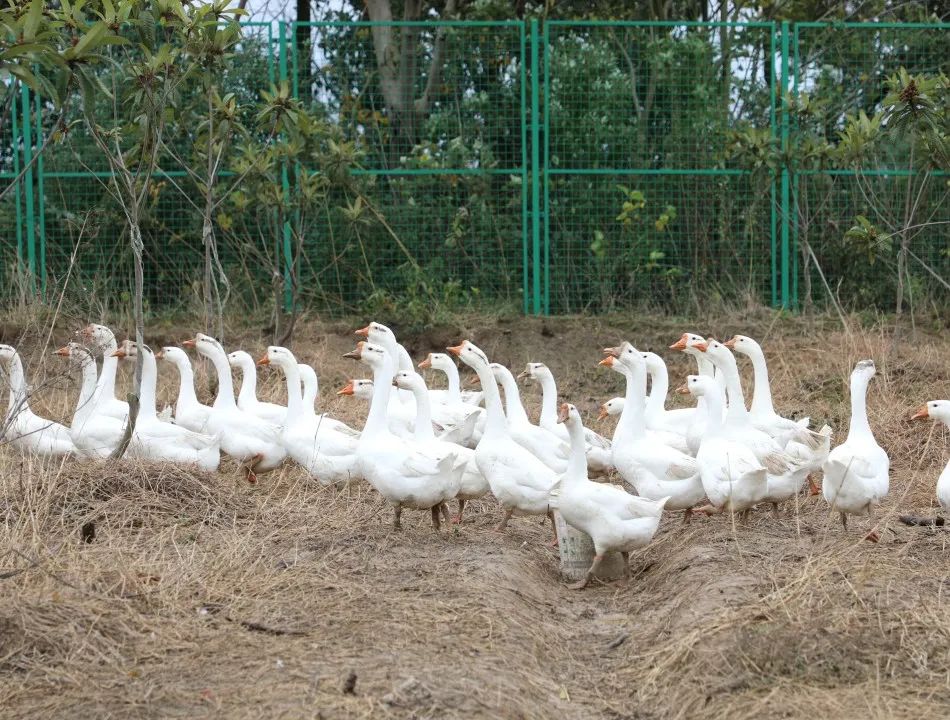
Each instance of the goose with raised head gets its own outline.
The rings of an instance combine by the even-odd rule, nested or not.
[[[539,426],[552,433],[565,442],[569,442],[569,434],[564,425],[558,422],[557,402],[558,398],[556,382],[550,369],[543,363],[532,362],[526,364],[525,370],[518,375],[518,379],[528,379],[537,381],[541,385],[542,399],[539,421]],[[585,426],[584,431],[588,466],[588,470],[597,475],[604,475],[612,469],[611,458],[611,441]]]
[[[722,374],[725,381],[728,403],[725,413],[723,429],[736,440],[748,446],[767,469],[769,473],[776,476],[791,472],[798,474],[800,468],[777,440],[765,432],[754,427],[746,407],[736,360],[732,352],[723,344],[712,338],[698,346]]]
[[[624,479],[635,488],[639,495],[651,500],[668,499],[665,507],[669,510],[685,510],[684,522],[688,522],[694,506],[702,500],[704,493],[696,458],[659,442],[647,431],[645,419],[646,365],[641,353],[626,340],[620,346],[605,349],[606,356],[600,363],[622,374],[626,381],[625,403],[613,438],[612,451],[613,465]]]
[[[95,394],[92,401],[96,406],[96,412],[124,421],[128,418],[129,408],[127,401],[119,400],[115,395],[115,387],[118,361],[113,355],[118,346],[114,333],[107,326],[95,324],[89,324],[75,334],[90,350],[94,358],[98,356],[102,356],[102,365],[97,380]]]
[[[430,510],[433,527],[437,532],[440,528],[440,513],[444,508],[444,503],[456,496],[460,483],[459,473],[455,472],[457,453],[447,446],[438,448],[393,435],[387,421],[393,378],[396,372],[396,361],[383,346],[361,341],[354,350],[343,356],[359,360],[373,370],[373,394],[368,415],[357,446],[357,467],[360,473],[394,508],[394,528],[401,528],[401,514],[404,508]]]
[[[568,524],[589,536],[594,544],[595,554],[592,564],[584,578],[569,587],[581,590],[591,581],[608,551],[621,552],[624,562],[624,576],[629,578],[629,553],[649,545],[657,531],[663,510],[669,498],[665,497],[653,500],[632,496],[619,486],[591,481],[588,476],[586,438],[582,422],[575,406],[564,403],[556,418],[568,428],[571,450],[571,458],[566,471],[550,494],[552,508],[557,509]]]
[[[598,420],[603,420],[609,417],[615,417],[622,414],[625,404],[625,398],[619,396],[610,399],[601,405],[599,411]]]
[[[84,346],[76,342],[71,342],[53,353],[68,358],[78,366],[81,376],[81,385],[76,408],[70,426],[70,437],[76,448],[82,453],[91,457],[107,458],[121,442],[124,433],[125,422],[114,417],[97,411],[95,400],[97,389],[97,379],[96,362],[91,352]],[[136,442],[133,436],[130,446]]]
[[[867,393],[870,382],[876,372],[873,360],[864,360],[857,363],[850,377],[851,415],[848,435],[844,443],[832,449],[823,465],[824,479],[822,487],[823,496],[835,511],[839,512],[842,523],[846,530],[848,515],[871,515],[873,509],[881,503],[889,488],[889,456],[878,444],[870,427],[867,414]],[[877,541],[878,535],[873,530],[866,535],[868,540]]]
[[[717,373],[714,365],[700,348],[706,346],[705,339],[696,333],[683,333],[679,340],[670,346],[670,349],[682,351],[693,358],[697,365],[697,374],[715,379],[719,390],[723,409],[726,405],[726,397],[721,373]],[[686,432],[686,441],[690,452],[695,456],[705,430],[708,414],[705,409],[705,399],[700,397]]]
[[[547,515],[554,527],[554,519],[549,507],[550,493],[558,478],[557,473],[513,437],[511,426],[503,411],[501,398],[491,366],[483,351],[466,339],[458,345],[446,349],[476,372],[482,385],[486,414],[485,431],[475,450],[476,463],[489,484],[492,492],[506,513],[496,530],[503,531],[514,512],[534,515]]]
[[[393,357],[395,364],[394,371],[414,371],[414,366],[411,357],[405,347],[397,341],[395,333],[386,325],[373,321],[366,326],[355,331],[356,336],[364,337],[369,342],[383,347]],[[399,391],[391,394],[391,399],[405,403],[412,403],[412,394],[405,391]],[[412,415],[416,414],[413,407]]]
[[[481,498],[490,491],[488,481],[478,467],[474,450],[457,444],[450,445],[433,433],[430,410],[431,404],[425,383],[421,376],[414,372],[398,371],[393,380],[394,387],[411,391],[414,395],[417,414],[415,425],[415,441],[422,443],[432,443],[434,447],[447,444],[457,455],[456,468],[460,475],[460,486],[456,497],[459,507],[458,513],[452,521],[461,524],[465,503],[469,500]]]
[[[512,438],[531,452],[554,471],[561,473],[566,469],[570,451],[568,443],[549,431],[530,422],[522,402],[516,380],[509,369],[498,363],[491,363],[489,367],[495,382],[503,388],[505,413]],[[478,378],[486,391],[480,374]]]
[[[353,397],[357,399],[369,402],[372,398],[373,392],[373,380],[369,379],[350,379],[344,387],[337,391],[337,396]]]
[[[275,403],[259,401],[256,394],[257,382],[257,370],[254,359],[245,351],[239,350],[228,353],[227,358],[231,367],[239,369],[242,377],[237,399],[237,407],[243,411],[250,413],[266,421],[279,426],[283,426],[287,413],[287,407]]]
[[[358,434],[348,428],[349,432],[340,432],[337,428],[339,421],[330,422],[330,418],[316,415],[312,404],[304,403],[301,388],[300,367],[291,351],[280,346],[269,346],[259,361],[258,365],[273,365],[284,373],[287,387],[288,403],[285,421],[281,430],[281,441],[288,454],[312,477],[325,485],[346,485],[360,478],[357,463]]]
[[[707,376],[689,375],[682,392],[688,392],[698,399],[705,398],[704,411],[707,415],[707,428],[702,438],[697,458],[704,490],[711,505],[700,509],[709,515],[724,511],[746,515],[753,506],[766,498],[768,491],[767,469],[762,465],[748,446],[736,440],[726,426],[723,416],[722,399],[716,381]]]
[[[942,423],[950,429],[950,400],[932,400],[917,410],[911,419],[918,420],[928,418]],[[950,512],[950,460],[939,476],[936,487],[936,496],[939,504],[944,512]]]
[[[220,438],[196,433],[182,426],[162,421],[156,413],[157,360],[148,345],[142,345],[142,370],[138,409],[133,436],[136,442],[129,447],[129,456],[154,461],[196,466],[204,471],[216,471],[220,462]],[[120,360],[131,355],[135,342],[127,340],[112,355]]]
[[[211,361],[217,375],[218,391],[208,417],[207,432],[220,436],[222,450],[240,463],[245,472],[248,482],[256,482],[258,474],[274,470],[287,458],[287,452],[281,442],[280,427],[242,410],[237,406],[234,395],[232,374],[226,353],[217,340],[199,332],[194,339],[184,341],[182,345],[195,348],[199,354]]]
[[[696,412],[695,408],[682,408],[667,410],[665,406],[669,390],[669,376],[666,364],[660,356],[652,352],[641,352],[645,361],[650,382],[650,387],[645,412],[647,429],[649,429],[682,435],[685,443],[685,437],[692,419]]]
[[[206,433],[211,408],[198,401],[195,389],[193,368],[190,359],[185,351],[180,348],[172,346],[165,346],[154,356],[159,360],[165,360],[175,366],[179,376],[179,388],[174,409],[174,423],[198,433]]]
[[[431,402],[446,402],[453,403],[460,402],[476,406],[482,404],[483,394],[479,391],[461,390],[460,376],[456,364],[449,355],[442,353],[430,353],[418,365],[418,369],[433,369],[446,374],[447,386],[445,390],[433,389],[429,390]]]
[[[0,425],[3,429],[2,440],[11,444],[23,452],[55,457],[76,453],[77,449],[72,441],[69,428],[59,423],[40,417],[33,412],[29,403],[30,393],[23,367],[22,361],[16,349],[10,345],[0,344],[0,368],[6,373],[9,386],[9,398],[6,413]]]

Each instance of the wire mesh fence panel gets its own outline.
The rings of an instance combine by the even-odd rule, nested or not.
[[[936,166],[920,148],[910,149],[910,132],[903,136],[890,134],[875,144],[873,157],[856,168],[803,170],[796,173],[792,212],[797,246],[794,280],[802,304],[827,302],[827,293],[820,272],[838,301],[852,308],[895,308],[898,289],[897,259],[903,240],[907,239],[908,264],[903,283],[905,299],[920,301],[945,294],[950,275],[950,178],[945,163]],[[903,68],[911,75],[950,74],[950,55],[947,51],[948,24],[917,25],[800,23],[795,27],[793,91],[808,98],[810,112],[797,117],[796,132],[834,139],[849,118],[863,113],[870,118],[883,109],[889,80]],[[848,238],[848,230],[857,224],[860,215],[874,226],[874,231]]]
[[[334,153],[346,164],[353,182],[332,183],[331,198],[320,219],[303,229],[300,285],[305,296],[322,301],[328,309],[341,311],[393,301],[402,296],[421,303],[469,304],[483,298],[522,305],[525,299],[523,287],[526,179],[525,112],[526,46],[523,23],[365,23],[294,25],[291,46],[291,71],[297,96],[335,126],[340,135],[323,166],[301,167],[300,172],[334,174]]]
[[[582,23],[552,22],[545,27],[544,121],[545,147],[547,269],[546,308],[553,312],[601,309],[638,303],[656,303],[666,307],[689,296],[682,291],[701,280],[710,282],[709,291],[728,296],[750,293],[765,301],[771,278],[771,183],[752,182],[744,168],[728,167],[723,154],[729,130],[739,123],[768,130],[775,113],[771,88],[775,47],[771,24]]]

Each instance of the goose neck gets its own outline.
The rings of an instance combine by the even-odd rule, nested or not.
[[[139,406],[138,417],[156,417],[157,364],[154,355],[148,352],[142,352],[142,369],[141,386],[139,394]]]
[[[450,401],[454,403],[461,402],[460,379],[459,373],[454,363],[450,362],[446,362],[439,367],[445,374],[447,378],[447,394]]]
[[[372,366],[374,385],[370,408],[361,438],[361,442],[366,441],[370,438],[382,435],[389,434],[387,419],[388,407],[390,399],[393,378],[395,373],[393,357],[385,351],[382,361]]]
[[[292,421],[298,419],[304,415],[306,406],[302,395],[300,371],[297,363],[292,360],[278,365],[284,373],[286,382],[288,399],[286,419],[284,423],[285,427],[290,427]],[[311,412],[313,407],[311,403]]]
[[[538,378],[540,382],[542,391],[542,395],[541,416],[545,423],[553,424],[557,422],[557,390],[556,383],[553,376],[550,372],[542,372]]]
[[[28,391],[21,359],[18,353],[14,353],[11,358],[8,366],[9,384],[9,401],[7,415],[11,416],[16,412],[28,408]]]
[[[651,384],[649,395],[647,401],[649,413],[654,414],[662,412],[665,408],[665,403],[668,392],[668,373],[665,364],[661,363],[657,363],[652,366],[652,371],[650,372]]]
[[[748,355],[752,362],[754,377],[754,386],[751,407],[753,413],[768,415],[774,414],[774,410],[770,387],[770,383],[766,360],[760,348],[755,350]]]
[[[577,484],[587,480],[587,469],[586,444],[583,425],[577,420],[566,424],[570,443],[570,455],[566,471],[564,475],[565,481],[571,484]]]
[[[176,411],[182,408],[198,406],[198,402],[195,390],[194,381],[194,374],[192,366],[189,360],[186,357],[185,360],[174,362],[179,374],[179,388],[176,403]]]
[[[741,383],[735,358],[731,354],[720,359],[715,363],[715,367],[722,373],[724,379],[728,401],[727,414],[730,419],[745,419],[747,415]]]
[[[505,407],[508,420],[523,423],[529,423],[527,414],[521,401],[520,394],[515,380],[511,373],[503,371],[497,381],[493,379],[489,384],[493,385],[500,381],[503,388],[505,396]]]
[[[431,417],[431,407],[428,389],[424,384],[416,382],[412,384],[411,391],[415,397],[416,412],[414,436],[416,441],[425,442],[435,440]]]
[[[853,375],[850,380],[851,412],[848,439],[857,438],[873,438],[867,414],[866,397],[870,378],[857,375]]]
[[[478,361],[470,366],[476,372],[482,388],[486,414],[485,430],[482,438],[503,435],[507,430],[507,419],[502,407],[501,396],[493,373],[490,367],[482,362]]]
[[[626,379],[625,400],[624,406],[614,435],[615,441],[631,441],[643,436],[645,432],[645,421],[644,410],[646,387],[645,367],[638,364],[633,367],[623,365],[623,373]]]
[[[94,402],[97,391],[97,371],[95,359],[90,354],[85,354],[80,361],[81,385],[77,406],[72,423],[81,422],[91,415],[94,408]]]
[[[215,369],[218,381],[218,388],[216,397],[213,404],[214,408],[225,409],[236,407],[233,387],[233,380],[230,366],[226,356],[221,350],[214,348],[205,356],[210,359]]]
[[[238,395],[239,403],[246,406],[252,405],[257,401],[256,390],[256,382],[257,378],[256,369],[252,358],[248,356],[240,358],[239,365],[242,376],[241,384]]]

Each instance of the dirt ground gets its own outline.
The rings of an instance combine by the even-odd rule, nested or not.
[[[725,321],[660,318],[473,318],[403,339],[415,358],[466,337],[513,369],[529,360],[549,363],[562,396],[579,406],[592,426],[608,434],[615,421],[596,421],[597,404],[622,392],[620,376],[597,366],[601,347],[625,338],[668,359],[672,385],[693,370],[685,357],[664,349],[686,330],[724,338],[738,331],[760,339],[769,358],[777,409],[788,415],[810,414],[814,426],[829,423],[843,442],[849,415],[847,379],[854,361],[872,356],[879,367],[869,395],[872,426],[893,463],[880,544],[862,541],[867,526],[859,520],[845,533],[820,498],[803,496],[778,519],[761,509],[745,526],[721,515],[683,526],[677,513],[666,516],[653,544],[633,558],[634,578],[571,592],[558,577],[556,551],[546,546],[549,530],[533,518],[514,519],[503,536],[491,531],[500,514],[491,499],[473,503],[464,527],[435,535],[425,513],[404,514],[403,531],[391,530],[392,510],[367,485],[340,492],[320,487],[290,465],[247,486],[231,465],[214,475],[132,464],[42,464],[0,451],[0,718],[117,717],[154,718],[401,718],[938,717],[950,714],[950,532],[899,525],[895,516],[908,511],[931,515],[934,483],[950,452],[947,430],[906,419],[924,400],[950,397],[950,331],[944,326],[919,327],[893,344],[889,330],[853,322],[847,333],[835,319],[808,321],[752,311]],[[355,322],[304,321],[292,349],[320,372],[322,407],[359,427],[366,408],[334,394],[349,377],[366,377],[366,367],[340,356],[353,347]],[[9,323],[0,329],[0,342],[22,342],[32,378],[62,374],[62,365],[48,353],[68,338],[66,323],[50,337]],[[74,401],[77,382],[61,379],[43,394],[41,408],[63,419]],[[261,332],[245,327],[224,342],[259,355],[267,344]],[[146,335],[153,348],[189,337],[188,328],[156,324]],[[280,399],[282,380],[265,372],[261,396]],[[171,400],[176,389],[171,372],[161,369],[161,396]],[[537,411],[539,389],[524,389],[530,413]],[[208,398],[203,368],[198,383]]]

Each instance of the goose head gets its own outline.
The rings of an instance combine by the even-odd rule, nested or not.
[[[351,379],[344,387],[337,391],[337,396],[352,397],[367,401],[372,398],[373,390],[373,381],[370,379]]]
[[[231,367],[238,368],[242,370],[252,369],[255,365],[254,361],[250,354],[242,350],[238,350],[232,352],[227,355],[228,362]]]
[[[696,356],[705,351],[705,340],[701,335],[690,333],[683,333],[680,339],[675,343],[670,346],[670,349],[682,351],[692,355]]]
[[[535,363],[527,363],[524,371],[521,372],[517,377],[518,380],[524,379],[537,380],[549,378],[553,378],[553,375],[548,367],[543,363],[533,362]]]
[[[430,353],[427,357],[418,364],[418,368],[423,369],[429,368],[439,370],[444,372],[448,370],[450,365],[454,368],[455,363],[450,356],[444,353]]]
[[[12,346],[4,344],[0,344],[0,362],[7,363],[11,362],[16,356],[17,352]]]
[[[411,371],[398,371],[393,378],[392,384],[397,388],[410,391],[425,386],[423,379],[419,374]]]
[[[487,357],[483,351],[468,340],[463,340],[458,346],[448,347],[447,350],[458,357],[466,364],[473,368],[480,367],[489,367],[489,363]]]
[[[156,359],[166,360],[177,367],[190,364],[190,361],[187,355],[181,348],[173,346],[164,346],[156,355]]]
[[[718,367],[723,367],[735,364],[735,358],[726,345],[712,338],[708,338],[703,344],[697,348],[702,352]]]
[[[573,405],[568,403],[562,403],[559,408],[557,422],[565,424],[569,427],[573,427],[582,422],[577,408]]]
[[[292,365],[296,365],[296,360],[290,351],[284,347],[276,346],[268,346],[267,350],[257,362],[257,366],[274,365],[280,368],[284,368]],[[231,361],[231,357],[237,355],[240,351],[229,354],[229,361],[233,366],[235,363]]]
[[[874,361],[870,359],[858,361],[855,366],[851,374],[851,379],[860,379],[868,382],[876,375],[876,367]]]
[[[950,427],[950,400],[933,400],[928,402],[917,410],[911,419],[931,419],[939,421]]]
[[[210,358],[217,353],[224,354],[223,346],[213,337],[198,332],[193,340],[184,340],[181,344],[185,347],[193,347],[201,355]]]
[[[689,375],[685,384],[677,388],[676,392],[680,394],[690,394],[697,398],[709,395],[718,395],[719,391],[716,381],[710,377],[697,375]]]
[[[761,347],[755,340],[747,336],[737,334],[723,343],[725,347],[735,352],[748,356],[761,353]]]
[[[652,373],[662,368],[665,368],[665,363],[660,356],[655,353],[647,351],[640,353],[645,363],[648,370]]]
[[[74,341],[72,341],[60,348],[52,354],[68,358],[78,366],[82,367],[89,363],[94,363],[95,361],[90,351],[83,345]]]
[[[132,359],[136,358],[138,352],[137,343],[129,339],[125,339],[111,355],[119,360]],[[143,344],[142,349],[144,355],[149,355],[154,357],[154,353],[147,345]]]
[[[366,338],[369,342],[377,345],[388,346],[396,343],[396,337],[393,331],[389,327],[377,322],[370,322],[368,325],[355,331],[356,335]]]
[[[117,346],[117,342],[114,334],[107,326],[96,324],[90,324],[75,333],[77,339],[88,346],[94,349],[97,354],[101,354],[107,351],[112,352]]]
[[[615,416],[621,414],[624,406],[625,399],[620,397],[616,397],[607,401],[601,405],[598,417],[598,421],[605,419],[609,416]]]
[[[374,343],[365,341],[360,341],[354,350],[344,354],[345,357],[359,360],[364,363],[375,369],[381,367],[387,358],[387,352],[384,347]]]

